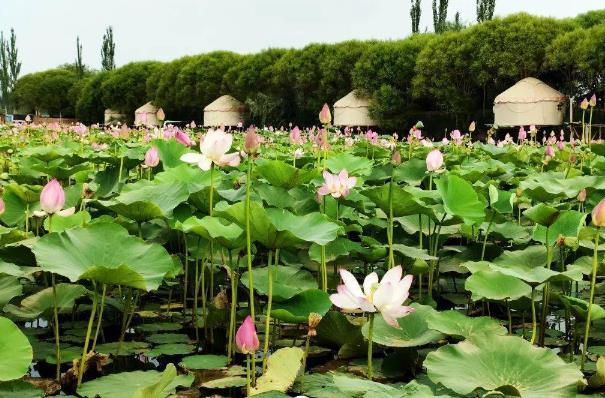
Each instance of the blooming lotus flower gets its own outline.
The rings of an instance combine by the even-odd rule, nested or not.
[[[303,138],[302,140],[300,129],[296,125],[291,131],[289,136],[290,144],[293,145],[299,145],[303,143]]]
[[[324,104],[319,114],[319,120],[322,124],[326,125],[331,123],[332,118],[329,106],[326,104]]]
[[[553,147],[551,145],[547,145],[545,149],[545,156],[547,157],[551,157],[551,158],[555,156],[555,152]]]
[[[180,143],[188,147],[192,146],[193,142],[187,134],[180,130],[177,130],[175,134],[174,133],[174,138]]]
[[[428,171],[430,172],[434,172],[440,170],[443,165],[444,161],[442,153],[437,149],[435,149],[430,152],[429,153],[426,158],[426,166]]]
[[[349,193],[350,189],[354,187],[356,183],[356,177],[349,177],[347,169],[343,169],[339,174],[332,174],[327,171],[323,171],[324,183],[319,188],[317,192],[319,196],[331,195],[335,198],[346,197]]]
[[[200,153],[189,153],[182,155],[180,159],[187,163],[196,163],[203,170],[209,170],[213,164],[220,166],[238,166],[240,162],[240,158],[238,153],[227,154],[232,145],[233,138],[231,134],[227,134],[222,130],[217,129],[208,131],[200,143]]]
[[[365,138],[370,142],[375,145],[378,141],[378,133],[371,130],[368,130],[365,135]]]
[[[160,160],[158,150],[155,146],[153,146],[146,152],[145,156],[144,165],[151,168],[156,167],[159,163]]]
[[[589,101],[589,105],[592,107],[595,107],[597,103],[597,101],[596,94],[593,94],[590,99]]]
[[[347,310],[362,310],[366,312],[380,312],[384,320],[390,325],[396,328],[400,328],[397,319],[405,316],[414,311],[413,307],[402,306],[409,296],[409,292],[413,279],[413,275],[407,275],[402,278],[402,270],[401,266],[396,266],[385,273],[383,277],[379,282],[377,274],[373,272],[366,276],[363,283],[363,291],[355,278],[349,271],[341,269],[340,274],[344,284],[337,286],[337,293],[330,296],[331,302],[338,307]]]
[[[605,199],[603,199],[595,206],[591,214],[592,222],[595,226],[600,227],[601,227],[605,226]]]
[[[523,141],[526,140],[527,136],[527,133],[523,126],[522,125],[519,129],[518,135],[518,139],[519,141]]]
[[[240,351],[244,354],[252,354],[258,349],[260,345],[258,337],[256,331],[254,323],[251,317],[247,316],[242,324],[238,329],[235,337],[236,345]]]
[[[580,107],[582,110],[586,110],[587,109],[589,105],[589,101],[585,98],[584,98],[580,105]]]
[[[55,178],[45,185],[40,194],[40,206],[43,211],[35,211],[34,215],[41,217],[52,214],[58,214],[62,216],[67,216],[72,214],[76,211],[74,207],[62,210],[65,203],[65,193],[59,182]]]
[[[457,144],[460,144],[462,140],[462,136],[461,132],[457,129],[455,130],[453,130],[450,135],[452,140]]]

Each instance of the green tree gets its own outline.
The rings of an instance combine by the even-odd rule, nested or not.
[[[14,93],[16,102],[18,106],[31,113],[47,113],[51,116],[74,117],[75,94],[72,90],[74,86],[79,80],[74,68],[69,69],[61,67],[50,70],[29,74],[20,78],[15,85]]]
[[[419,33],[419,26],[421,15],[421,0],[411,0],[411,7],[410,12],[412,27],[412,33]]]
[[[116,68],[114,59],[115,51],[115,45],[113,37],[113,30],[111,26],[107,27],[107,28],[103,38],[101,50],[101,55],[102,59],[101,62],[103,70],[110,71]]]
[[[433,0],[432,4],[433,18],[433,23],[435,33],[443,33],[446,26],[448,6],[448,0]]]
[[[75,66],[77,74],[79,78],[82,78],[84,74],[85,67],[83,63],[82,56],[82,46],[80,42],[79,36],[77,36],[77,42],[76,44],[77,54],[75,62]]]
[[[18,57],[18,51],[16,43],[16,35],[13,28],[11,28],[10,39],[4,39],[3,33],[0,31],[0,105],[6,110],[13,105],[12,98],[12,94],[19,76],[21,68],[21,63]]]
[[[101,87],[103,83],[109,76],[109,72],[105,71],[101,71],[92,75],[85,79],[81,80],[82,86],[77,97],[75,109],[75,114],[78,120],[86,124],[99,123],[104,121],[104,114],[105,108],[102,99],[102,92]]]
[[[476,0],[477,20],[479,23],[490,20],[493,18],[495,7],[496,0]]]
[[[605,22],[605,8],[600,10],[593,10],[579,15],[574,19],[577,24],[581,27],[587,29],[597,25],[604,24]]]

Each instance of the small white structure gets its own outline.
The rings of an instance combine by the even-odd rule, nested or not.
[[[375,126],[376,124],[371,118],[369,114],[369,101],[367,98],[359,96],[355,90],[349,93],[344,97],[334,103],[334,125],[339,126],[359,127],[366,126]]]
[[[118,112],[110,109],[106,109],[104,112],[104,124],[108,125],[120,122],[123,122],[125,119],[125,115]]]
[[[208,105],[204,109],[204,126],[212,127],[225,126],[236,126],[241,122],[243,122],[245,108],[244,104],[233,97],[229,95],[223,95]]]
[[[135,126],[143,126],[150,127],[157,126],[158,124],[157,118],[156,114],[159,109],[150,102],[149,102],[139,108],[135,112],[135,117],[134,122]]]
[[[541,126],[554,125],[559,125],[563,123],[565,102],[565,96],[560,92],[554,89],[538,79],[530,77],[523,79],[497,96],[494,101],[494,124],[500,126],[512,126],[535,125]]]

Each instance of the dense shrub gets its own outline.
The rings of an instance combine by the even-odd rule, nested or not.
[[[41,72],[33,73],[23,76],[17,81],[14,92],[16,102],[19,109],[26,112],[31,113],[37,112],[42,113],[47,113],[52,116],[74,117],[74,110],[75,100],[78,96],[72,89],[74,85],[79,79],[75,71],[62,67]]]

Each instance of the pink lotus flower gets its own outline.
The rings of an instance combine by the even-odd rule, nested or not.
[[[4,200],[1,197],[0,200],[0,215],[4,214],[4,213],[6,209]]]
[[[428,171],[430,172],[434,172],[440,170],[443,165],[444,161],[442,153],[437,149],[433,149],[427,156],[426,161],[426,166]]]
[[[303,138],[302,140],[300,129],[296,125],[291,131],[289,136],[290,144],[293,145],[298,145],[303,144]]]
[[[563,150],[565,147],[565,142],[561,140],[560,139],[557,143],[557,147],[559,150]]]
[[[519,129],[518,135],[518,139],[519,141],[523,141],[527,139],[527,133],[523,126],[522,125]]]
[[[187,134],[180,130],[177,130],[174,136],[175,139],[180,143],[188,147],[192,146],[193,142]]]
[[[547,157],[551,157],[551,158],[555,156],[555,152],[553,147],[551,145],[547,145],[545,149],[545,156]]]
[[[258,150],[262,141],[263,141],[263,137],[256,133],[256,127],[249,127],[245,135],[244,140],[244,151],[248,154],[255,154]]]
[[[232,135],[226,133],[222,130],[217,129],[208,131],[200,143],[200,153],[189,153],[182,155],[180,159],[187,163],[196,163],[203,170],[209,170],[213,164],[220,166],[225,166],[227,165],[237,167],[240,163],[240,158],[238,153],[227,154],[232,145],[233,139]]]
[[[577,200],[580,202],[584,202],[585,201],[587,196],[587,192],[585,188],[579,192],[577,196]]]
[[[165,113],[163,109],[161,108],[159,108],[156,113],[156,117],[158,121],[163,122],[165,119]]]
[[[605,199],[603,199],[595,206],[591,214],[592,222],[595,226],[600,227],[601,227],[605,226]]]
[[[580,107],[582,110],[586,110],[587,109],[589,105],[589,101],[585,98],[584,98],[580,105]]]
[[[76,211],[74,207],[62,210],[65,203],[65,193],[59,182],[55,178],[45,185],[40,194],[40,206],[43,211],[35,211],[34,215],[41,217],[52,214],[58,214],[62,216],[67,216],[72,214]]]
[[[319,188],[317,192],[319,196],[330,195],[335,198],[346,197],[349,193],[350,189],[354,187],[357,181],[356,177],[349,177],[347,169],[343,169],[338,175],[329,173],[328,171],[323,171],[324,183]]]
[[[250,316],[247,316],[241,326],[237,330],[235,339],[236,345],[240,351],[244,354],[252,354],[258,349],[260,345],[253,320]]]
[[[156,167],[159,163],[160,160],[158,150],[155,146],[153,146],[146,152],[145,156],[144,165],[151,168]]]
[[[332,118],[329,106],[326,104],[324,104],[319,114],[319,121],[324,125],[330,124]]]
[[[597,101],[596,94],[593,94],[590,99],[589,101],[589,105],[592,107],[595,107],[597,103]]]
[[[355,278],[349,271],[341,269],[340,274],[344,284],[337,286],[337,293],[330,296],[331,302],[338,307],[347,310],[361,310],[367,312],[380,312],[384,320],[390,325],[396,328],[400,328],[397,319],[405,316],[414,311],[413,307],[403,306],[403,303],[409,298],[409,292],[413,279],[413,275],[407,275],[402,278],[402,270],[401,266],[396,266],[385,273],[383,277],[379,282],[377,274],[373,272],[366,276],[363,283],[363,291]]]
[[[473,132],[476,130],[476,124],[474,120],[469,126],[468,130],[472,133]]]
[[[373,144],[376,144],[378,141],[378,133],[371,130],[368,130],[365,135],[366,139]]]
[[[459,144],[462,142],[462,136],[461,132],[457,129],[455,131],[454,129],[450,135],[453,142],[458,145]]]

